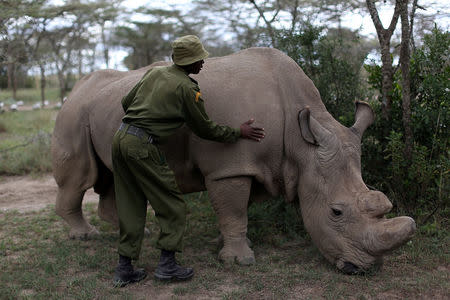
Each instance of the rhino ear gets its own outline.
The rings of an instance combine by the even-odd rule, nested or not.
[[[361,139],[364,132],[374,121],[375,117],[375,115],[372,109],[368,103],[361,101],[356,101],[355,104],[355,122],[351,128],[350,129]]]
[[[301,132],[303,139],[309,143],[314,145],[318,145],[318,144],[312,133],[310,129],[310,111],[308,106],[299,112],[298,119]]]
[[[299,112],[298,119],[301,132],[303,139],[309,143],[314,145],[318,145],[326,147],[333,143],[335,139],[334,135],[320,124],[320,123],[311,116],[310,111],[308,105],[304,109]]]

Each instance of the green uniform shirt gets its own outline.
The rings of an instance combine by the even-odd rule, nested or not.
[[[186,123],[193,132],[200,137],[206,139],[221,142],[236,142],[240,136],[240,130],[226,126],[221,126],[210,120],[205,110],[199,87],[196,81],[189,77],[183,69],[175,65],[167,67],[156,67],[148,71],[143,77],[122,101],[122,105],[126,114],[122,120],[124,122],[143,129],[148,133],[154,135],[158,142],[162,142],[185,123]]]

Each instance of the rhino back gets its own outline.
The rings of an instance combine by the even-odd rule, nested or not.
[[[236,127],[250,118],[256,118],[255,126],[265,127],[266,138],[259,143],[248,140],[241,140],[235,144],[225,144],[203,140],[194,135],[188,128],[183,127],[162,147],[167,155],[169,164],[174,170],[181,189],[186,192],[204,189],[204,177],[215,179],[238,176],[255,176],[271,194],[279,194],[283,159],[285,155],[286,131],[297,131],[289,134],[299,134],[296,118],[297,112],[307,104],[313,110],[326,112],[316,88],[295,62],[278,50],[266,48],[251,48],[228,56],[208,59],[205,63],[204,68],[197,76],[193,76],[199,83],[207,112],[211,119],[220,124]],[[79,128],[87,126],[90,131],[90,139],[98,156],[108,168],[112,169],[110,146],[114,134],[124,113],[120,101],[131,89],[150,67],[169,63],[157,63],[145,68],[128,72],[121,72],[109,70],[95,72],[82,79],[75,87],[60,113],[57,122],[61,126],[54,130],[60,145],[73,143],[73,139],[78,139]],[[78,148],[84,147],[80,144]]]
[[[201,139],[192,134],[190,138],[190,159],[194,165],[198,166],[204,176],[214,179],[247,175],[253,176],[266,187],[269,192],[274,195],[280,192],[282,177],[282,166],[285,155],[286,130],[295,131],[288,134],[297,135],[300,139],[300,133],[296,118],[298,111],[307,105],[316,110],[326,111],[320,99],[319,93],[311,81],[298,66],[295,62],[278,50],[267,48],[250,48],[225,57],[213,58],[206,61],[204,69],[195,77],[198,81],[205,100],[206,109],[211,119],[221,124],[237,127],[243,122],[251,118],[256,118],[255,125],[265,128],[266,138],[259,143],[248,140],[241,140],[235,144],[222,144]]]

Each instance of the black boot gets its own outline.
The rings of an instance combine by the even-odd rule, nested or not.
[[[125,256],[119,255],[119,262],[116,268],[113,281],[113,285],[116,287],[123,287],[130,283],[138,282],[142,280],[147,276],[147,272],[143,269],[138,269],[134,270],[130,258]]]
[[[181,266],[176,262],[175,257],[175,252],[171,251],[162,250],[161,253],[160,261],[154,274],[155,278],[162,280],[173,280],[171,279],[180,280],[188,280],[193,276],[194,272],[192,268],[186,268]]]

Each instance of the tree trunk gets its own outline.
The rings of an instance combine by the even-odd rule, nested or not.
[[[16,101],[17,99],[17,75],[16,77],[17,66],[18,65],[14,64],[13,71],[12,83],[13,91],[13,97]]]
[[[412,154],[413,137],[411,125],[410,90],[410,24],[408,14],[408,0],[402,0],[401,13],[401,23],[402,33],[400,57],[400,61],[402,77],[402,102],[403,114],[402,118],[405,135],[405,145],[404,154],[407,161],[410,161]]]
[[[40,77],[40,82],[41,98],[42,106],[44,106],[45,98],[46,79],[45,74],[45,69],[43,64],[41,63],[39,63],[41,78]]]
[[[95,64],[96,58],[95,59],[96,53],[96,46],[94,45],[92,49],[93,53],[92,54],[90,67],[90,71],[91,73],[94,72],[95,68]]]
[[[381,69],[382,75],[382,114],[385,119],[388,120],[390,119],[390,115],[392,100],[393,80],[394,70],[392,64],[392,58],[390,50],[390,40],[385,40],[382,42],[380,42],[381,54],[382,65]]]
[[[58,70],[58,77],[60,92],[60,98],[61,104],[63,104],[65,95],[65,78],[63,72]]]
[[[414,52],[416,48],[415,46],[415,42],[413,32],[415,16],[415,14],[418,4],[418,0],[414,0],[413,3],[413,4],[410,17],[410,23],[409,38],[413,53]]]
[[[274,21],[275,17],[274,18],[270,21],[265,17],[264,12],[256,3],[254,0],[250,0],[250,1],[258,12],[260,16],[266,24],[268,33],[271,41],[272,47],[277,47],[277,42],[274,30],[272,26],[272,22]],[[278,13],[278,12],[274,15],[276,16]]]
[[[11,62],[7,64],[7,69],[8,85],[8,89],[12,90],[12,98],[15,100],[17,100],[17,83],[15,73],[16,66],[14,62]]]
[[[386,30],[382,25],[374,0],[366,0],[366,3],[377,33],[378,39],[380,44],[382,60],[382,112],[383,116],[386,120],[390,120],[390,112],[392,100],[391,91],[392,93],[394,71],[392,65],[392,61],[390,49],[390,40],[397,24],[400,13],[401,0],[396,1],[394,12],[389,26]]]
[[[296,0],[292,9],[291,14],[291,26],[290,31],[289,31],[291,35],[294,33],[296,27],[298,16],[299,11],[298,10],[299,4],[299,0]]]
[[[81,79],[82,77],[82,53],[81,49],[78,49],[78,79]]]
[[[74,75],[73,75],[71,71],[68,71],[65,77],[63,74],[64,80],[64,95],[65,93],[65,92],[70,90],[69,85],[74,79],[73,78]]]
[[[102,22],[101,25],[101,36],[103,47],[103,53],[106,66],[107,70],[109,67],[109,50],[107,46],[105,32],[105,22]]]

